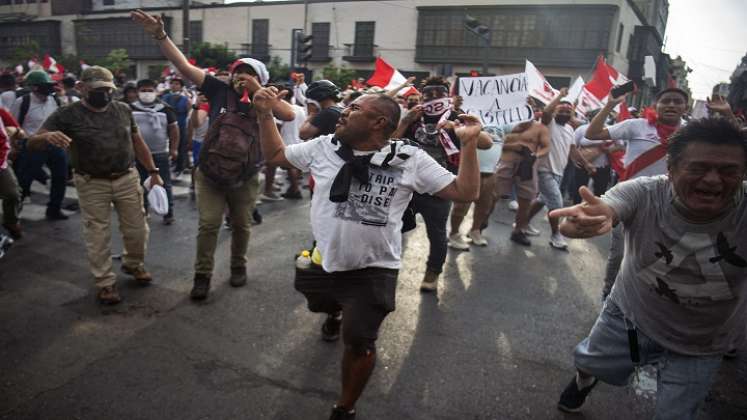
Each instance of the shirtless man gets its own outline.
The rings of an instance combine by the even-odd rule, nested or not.
[[[537,194],[537,179],[536,160],[550,153],[550,133],[547,126],[537,121],[529,121],[517,125],[512,132],[505,137],[502,155],[498,165],[496,191],[499,197],[511,194],[512,188],[515,187],[518,205],[514,227],[510,239],[515,242],[529,247],[531,243],[524,231],[528,226],[530,206]]]

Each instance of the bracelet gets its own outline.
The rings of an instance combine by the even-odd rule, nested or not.
[[[155,167],[157,168],[151,169],[153,170],[148,170],[148,173],[151,174],[159,174],[160,172],[159,168]]]
[[[166,32],[164,31],[161,32],[162,36],[156,35],[153,36],[154,39],[160,41],[166,39],[168,36]]]

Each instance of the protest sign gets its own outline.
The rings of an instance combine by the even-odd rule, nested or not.
[[[463,108],[466,113],[479,117],[483,125],[496,125],[511,124],[531,120],[533,116],[533,112],[531,106],[527,104],[528,91],[526,73],[519,73],[509,75],[486,77],[459,78],[459,92],[463,99]]]

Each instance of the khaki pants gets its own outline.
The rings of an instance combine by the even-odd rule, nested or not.
[[[136,169],[131,169],[126,175],[114,180],[96,178],[75,174],[74,181],[78,194],[83,223],[83,232],[92,273],[99,288],[115,285],[116,277],[112,270],[111,247],[111,208],[113,204],[118,216],[120,231],[123,238],[123,265],[132,268],[142,267],[148,238],[149,230],[144,216],[143,203],[143,190],[139,183],[139,177]]]
[[[199,219],[195,268],[195,274],[211,276],[214,264],[214,255],[217,243],[218,233],[222,223],[226,205],[228,207],[232,230],[230,268],[235,269],[244,269],[247,261],[246,255],[250,236],[250,220],[255,204],[259,188],[259,177],[255,175],[239,187],[228,190],[219,189],[207,179],[198,168],[195,172],[195,190]]]
[[[480,194],[478,200],[474,202],[475,206],[473,214],[473,224],[471,230],[479,230],[481,226],[488,218],[493,209],[496,200],[495,189],[497,179],[496,174],[481,173],[480,184]],[[467,214],[472,202],[465,203],[455,203],[452,212],[452,219],[459,218],[459,225],[461,221]]]

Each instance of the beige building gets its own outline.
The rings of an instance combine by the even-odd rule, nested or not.
[[[631,73],[631,63],[642,62],[643,58],[635,56],[636,45],[661,50],[660,29],[650,24],[638,4],[650,3],[630,0],[473,0],[464,2],[451,0],[366,0],[344,1],[310,0],[306,5],[301,1],[207,4],[193,2],[189,16],[191,41],[223,44],[236,53],[266,60],[277,57],[286,64],[294,61],[294,31],[313,35],[311,59],[305,64],[314,72],[330,64],[352,68],[364,76],[370,74],[378,55],[407,75],[462,74],[481,69],[485,60],[490,73],[501,74],[522,71],[525,57],[534,62],[556,86],[568,85],[577,75],[589,77],[597,55],[604,55],[611,64],[624,73]],[[76,54],[82,57],[102,57],[115,48],[127,48],[139,77],[164,64],[158,49],[128,17],[129,9],[147,4],[149,12],[164,15],[172,38],[180,45],[183,33],[181,2],[172,0],[154,1],[117,0],[55,1],[44,3],[4,5],[0,2],[0,18],[12,26],[0,25],[0,58],[10,49],[34,39],[52,54]],[[488,28],[488,47],[483,46],[477,37],[465,29],[465,19],[468,14]],[[666,9],[646,7],[647,13]]]

